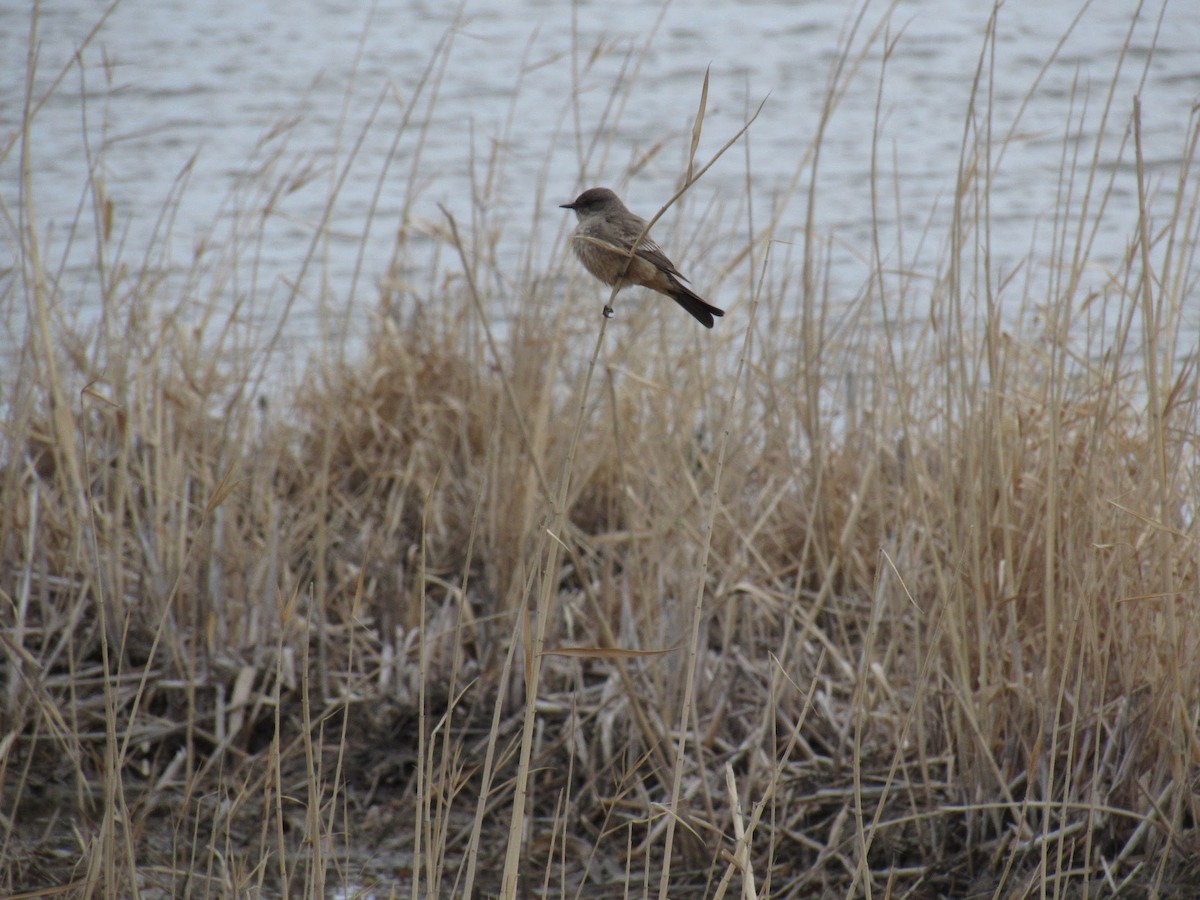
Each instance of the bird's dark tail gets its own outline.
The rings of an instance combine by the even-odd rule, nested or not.
[[[724,316],[724,311],[708,303],[689,288],[682,284],[676,282],[671,297],[690,314],[706,327],[711,329],[714,325],[714,317],[720,317]]]

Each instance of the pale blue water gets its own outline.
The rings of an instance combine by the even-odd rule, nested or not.
[[[298,353],[316,351],[348,321],[352,344],[370,321],[354,312],[374,302],[405,212],[411,229],[407,290],[434,298],[458,259],[431,239],[447,207],[471,235],[473,223],[497,228],[501,275],[496,294],[527,277],[561,271],[569,215],[556,208],[585,186],[607,183],[647,216],[670,196],[681,175],[705,67],[711,70],[707,117],[697,159],[706,161],[764,97],[769,97],[749,135],[697,185],[678,215],[669,212],[655,233],[707,295],[733,309],[722,327],[738,327],[746,270],[722,273],[744,244],[751,206],[758,230],[778,211],[778,238],[800,242],[811,183],[805,161],[838,53],[850,46],[843,95],[826,128],[816,191],[816,237],[827,244],[834,292],[850,303],[868,284],[873,223],[890,266],[931,270],[944,245],[971,88],[988,27],[988,6],[947,0],[868,5],[851,41],[849,9],[841,2],[674,2],[664,7],[633,1],[478,0],[456,9],[436,2],[381,3],[377,8],[320,0],[268,4],[133,0],[118,5],[75,63],[72,57],[105,8],[89,0],[59,0],[39,10],[36,98],[64,68],[64,80],[36,114],[32,135],[33,211],[45,256],[65,271],[59,290],[83,319],[99,310],[91,260],[98,251],[89,211],[71,234],[93,168],[114,204],[116,232],[106,254],[140,261],[164,206],[175,212],[155,260],[186,273],[200,244],[241,247],[234,275],[212,280],[228,303],[241,296],[246,317],[282,327]],[[1100,170],[1119,176],[1095,236],[1091,269],[1100,285],[1135,235],[1137,216],[1132,144],[1117,156],[1140,93],[1144,155],[1157,210],[1169,207],[1200,82],[1200,6],[1188,0],[1144,7],[1136,20],[1129,0],[1095,0],[1050,60],[1081,6],[1074,2],[1011,0],[998,13],[990,105],[994,147],[1012,132],[993,180],[990,239],[996,273],[1016,270],[1036,298],[1050,277],[1037,269],[1051,236],[1066,148],[1087,169],[1111,88]],[[21,116],[31,13],[10,3],[0,7],[0,147],[3,257],[16,257]],[[15,272],[0,275],[9,329],[24,327]],[[253,212],[269,203],[261,185],[290,184],[275,198],[260,242]],[[880,208],[872,213],[869,176],[877,133]],[[412,120],[401,133],[406,106],[416,97]],[[1132,49],[1118,75],[1119,53],[1127,40]],[[336,188],[330,221],[320,218]]]

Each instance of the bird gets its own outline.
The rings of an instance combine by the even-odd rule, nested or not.
[[[724,311],[708,303],[684,283],[689,280],[682,275],[658,245],[645,234],[647,221],[630,211],[611,189],[594,186],[584,191],[572,202],[559,207],[575,211],[578,222],[572,238],[574,253],[590,273],[605,284],[620,289],[630,285],[640,285],[670,297],[708,329],[714,326],[714,317],[723,317]],[[628,252],[640,235],[642,239],[631,258]],[[612,310],[606,304],[605,315],[610,317]]]

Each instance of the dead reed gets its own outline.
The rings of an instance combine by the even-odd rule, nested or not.
[[[1193,117],[1169,202],[1150,198],[1134,109],[1129,132],[1142,211],[1121,266],[1092,286],[1087,233],[1117,175],[1064,165],[1062,214],[1055,226],[1052,291],[1038,298],[987,267],[988,170],[1000,162],[987,130],[966,137],[944,266],[919,278],[874,258],[867,287],[837,330],[829,324],[843,305],[823,291],[814,214],[801,260],[779,260],[771,226],[751,235],[721,292],[734,311],[713,334],[678,333],[672,310],[627,304],[607,327],[591,292],[568,276],[517,281],[521,302],[499,329],[488,229],[439,225],[448,276],[437,297],[397,293],[405,232],[361,356],[310,364],[293,390],[263,375],[266,355],[219,300],[253,239],[198,262],[181,289],[154,269],[154,248],[94,272],[105,315],[93,326],[74,325],[30,202],[8,233],[18,262],[3,297],[22,323],[0,391],[6,413],[0,452],[0,892],[20,896],[714,896],[1173,896],[1199,879],[1200,575],[1197,353],[1183,313],[1195,302],[1200,198],[1193,166],[1200,122]],[[1015,330],[999,314],[1002,299],[1029,313]],[[804,164],[819,168],[819,135]],[[862,63],[847,50],[839,72]]]

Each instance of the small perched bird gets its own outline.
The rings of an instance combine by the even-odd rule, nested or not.
[[[573,202],[560,206],[575,211],[579,221],[572,239],[575,253],[588,271],[605,284],[622,288],[631,284],[644,286],[672,298],[707,328],[713,328],[715,317],[723,316],[724,311],[709,304],[683,283],[687,281],[656,243],[644,236],[631,258],[627,252],[646,228],[646,221],[628,210],[612,190],[597,187],[586,190]],[[604,314],[611,315],[611,309],[606,305]]]

